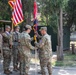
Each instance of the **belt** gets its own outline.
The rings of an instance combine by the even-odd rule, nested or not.
[[[16,40],[14,40],[14,42],[19,42]]]
[[[3,46],[9,46],[9,44],[5,43],[3,43]]]

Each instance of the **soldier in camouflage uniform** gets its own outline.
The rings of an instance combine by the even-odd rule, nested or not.
[[[49,39],[51,39],[49,35],[47,33],[47,28],[45,27],[41,27],[40,31],[42,35],[42,37],[40,41],[40,43],[35,43],[35,44],[40,50],[40,55],[39,53],[40,59],[41,71],[42,75],[47,75],[47,70],[49,74],[50,75],[52,75],[52,71],[51,62],[52,51],[51,46],[51,40]]]
[[[22,32],[20,36],[20,45],[21,51],[20,49],[21,53],[20,51],[21,59],[20,70],[21,68],[20,72],[20,75],[28,75],[30,63],[31,54],[30,49],[33,50],[35,50],[35,46],[34,48],[31,44],[31,39],[29,34],[31,30],[31,26],[29,25],[27,25],[23,28],[26,30]]]
[[[0,59],[2,59],[3,52],[2,49],[2,29],[0,29]]]
[[[10,75],[8,74],[12,73],[9,69],[9,68],[11,61],[11,54],[12,42],[12,35],[10,33],[10,26],[6,26],[5,31],[2,35],[3,37],[3,47],[2,45],[3,49],[3,56],[4,60],[3,61],[3,65],[4,73]]]
[[[19,52],[18,48],[19,44],[19,37],[20,33],[19,32],[20,28],[21,27],[17,26],[16,25],[15,30],[13,33],[13,37],[12,35],[13,39],[13,51],[12,49],[13,55],[13,70],[16,71],[18,70],[19,60]]]

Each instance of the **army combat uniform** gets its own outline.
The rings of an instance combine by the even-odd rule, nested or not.
[[[0,33],[0,58],[1,60],[3,55],[2,52],[3,54],[2,47],[2,35]]]
[[[52,75],[51,60],[52,52],[51,47],[51,43],[50,36],[47,34],[45,34],[40,41],[40,43],[36,43],[36,45],[39,49],[40,50],[39,54],[40,52],[39,56],[40,60],[41,71],[42,75],[47,75],[47,70],[49,74],[50,75]]]
[[[3,47],[2,45],[3,49],[2,47],[3,51],[3,66],[4,72],[7,71],[9,71],[9,67],[11,62],[11,50],[12,46],[11,48],[12,44],[12,35],[8,32],[6,31],[2,34],[3,38]]]
[[[28,74],[30,63],[31,54],[30,49],[34,50],[35,49],[31,44],[30,39],[31,41],[30,35],[25,31],[21,33],[20,38],[20,45],[21,51],[20,49],[21,53],[20,51],[21,56],[20,54],[21,58],[21,64],[20,68],[21,70],[20,74],[23,75],[28,75]]]
[[[15,31],[14,33],[13,31],[13,37],[12,35],[13,39],[13,51],[12,49],[13,55],[13,65],[14,69],[13,70],[17,71],[18,70],[19,60],[19,52],[18,48],[19,44],[19,37],[20,33]]]

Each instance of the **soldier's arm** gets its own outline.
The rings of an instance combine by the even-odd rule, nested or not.
[[[35,34],[39,40],[40,39],[42,38],[42,37],[36,30]]]
[[[7,39],[11,38],[4,33],[2,35],[2,36],[7,38]]]
[[[46,40],[46,38],[44,36],[41,40],[41,42],[39,44],[39,48],[43,48],[45,44]]]
[[[9,42],[11,46],[13,43],[12,35],[10,35],[10,37]]]
[[[20,39],[21,33],[19,33],[18,36],[18,41],[20,44]]]
[[[28,40],[30,39],[26,40],[26,43],[27,47],[31,49],[31,50],[35,50],[35,47],[30,44],[32,43]]]
[[[12,36],[14,36],[10,34],[9,44],[10,46],[8,47],[12,48],[13,42]]]
[[[30,42],[31,38],[28,34],[27,36],[28,38],[25,37],[24,39],[26,44],[29,49],[34,50],[35,50],[35,47],[31,45],[31,40]]]

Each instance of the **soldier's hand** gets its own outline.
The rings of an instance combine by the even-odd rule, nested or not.
[[[32,37],[31,40],[32,41],[35,39]]]
[[[35,41],[34,44],[37,44],[37,41]]]
[[[36,42],[34,42],[35,46],[37,46],[39,44]]]
[[[35,51],[36,50],[39,48],[35,47]]]
[[[38,32],[37,31],[34,32],[37,36]]]
[[[12,28],[10,32],[13,32],[14,30]]]
[[[10,45],[10,49],[12,49],[12,45]]]

